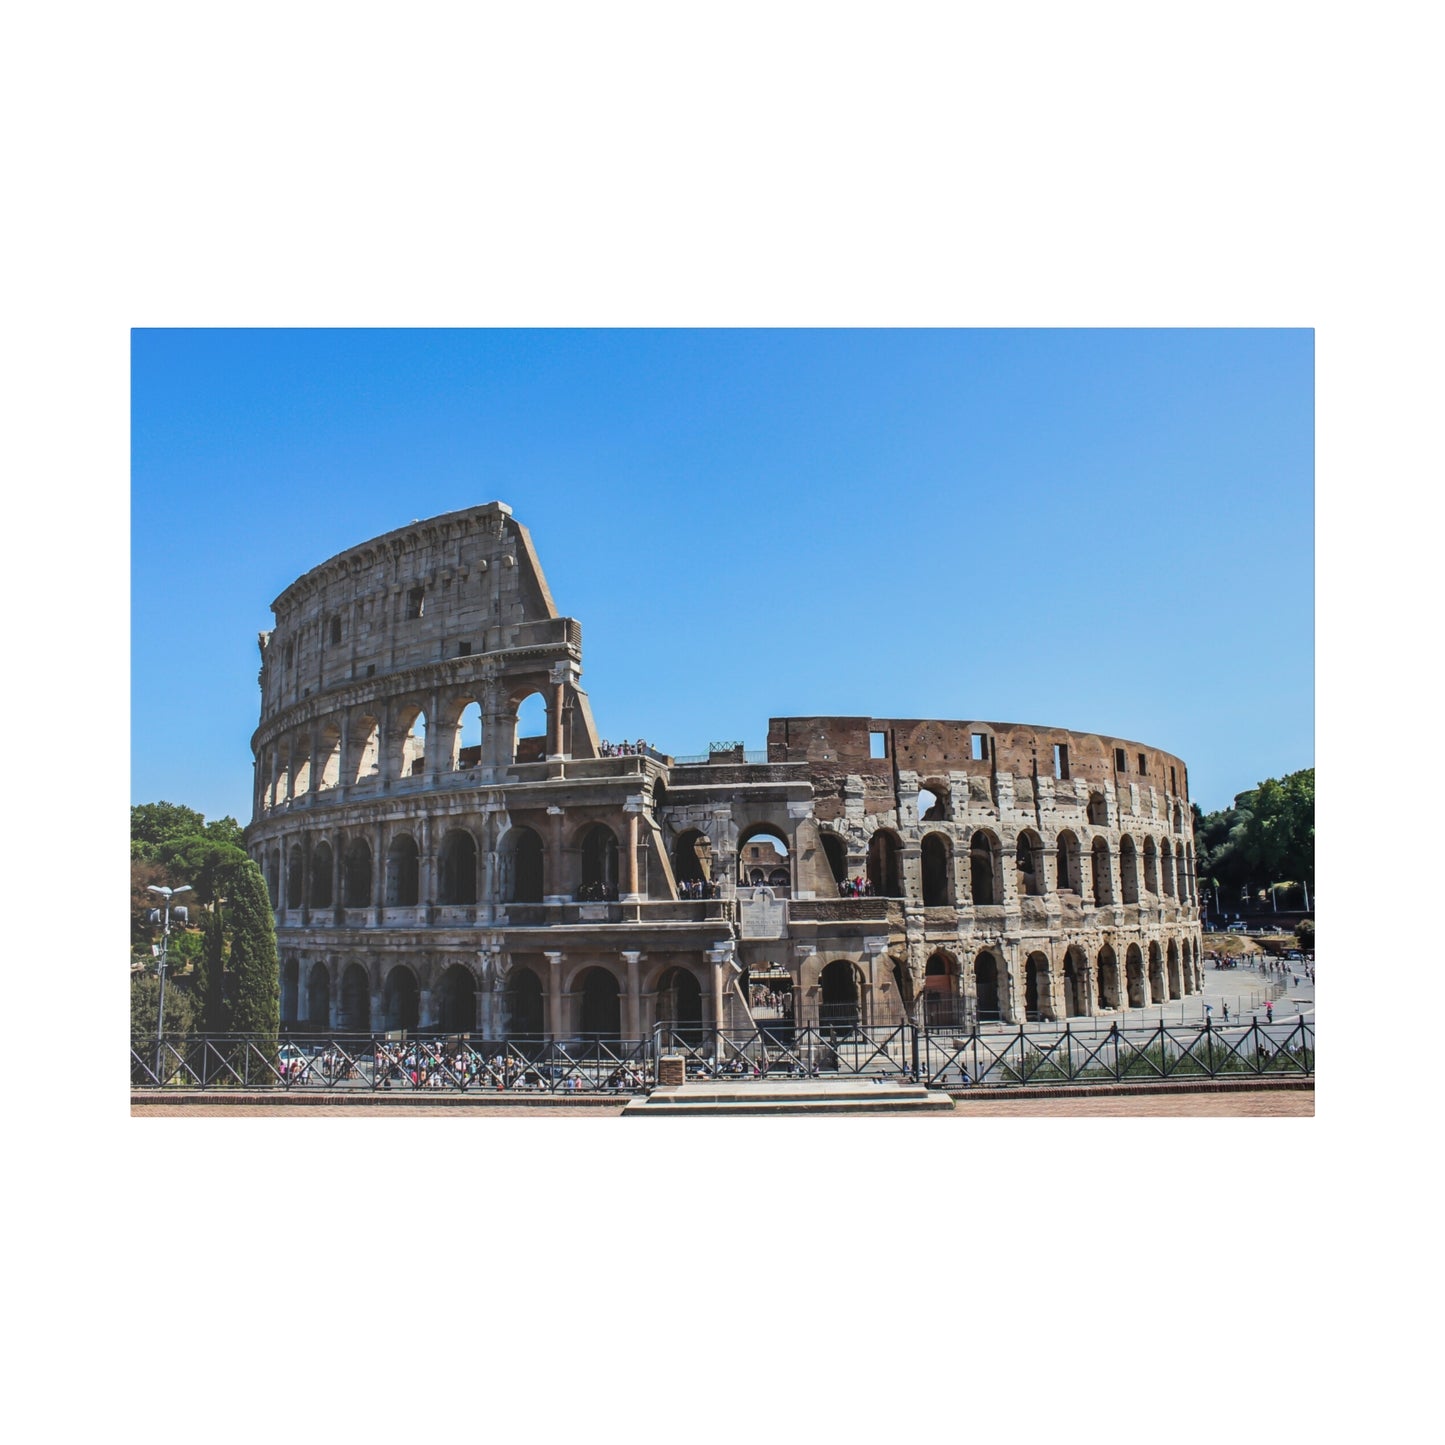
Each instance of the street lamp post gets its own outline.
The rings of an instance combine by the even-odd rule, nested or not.
[[[159,973],[160,985],[157,1034],[157,1079],[159,1083],[164,1029],[164,1000],[172,898],[180,894],[192,891],[189,885],[173,888],[148,885],[147,890],[163,897],[165,901],[162,942],[159,957]]]

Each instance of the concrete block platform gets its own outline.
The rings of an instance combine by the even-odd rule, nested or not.
[[[622,1111],[622,1117],[813,1114],[938,1113],[954,1111],[954,1102],[945,1092],[929,1090],[922,1085],[864,1079],[842,1081],[798,1080],[760,1081],[747,1083],[703,1082],[655,1089],[649,1096],[633,1098]]]

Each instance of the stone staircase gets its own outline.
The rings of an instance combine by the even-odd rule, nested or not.
[[[649,1095],[632,1099],[622,1111],[622,1116],[686,1116],[823,1114],[934,1113],[953,1111],[955,1102],[945,1093],[929,1090],[922,1085],[873,1080],[865,1077],[852,1080],[761,1080],[743,1083],[708,1082],[659,1087]]]

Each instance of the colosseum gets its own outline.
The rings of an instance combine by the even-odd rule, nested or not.
[[[961,1028],[1100,1015],[1118,1018],[1200,990],[1200,938],[1187,772],[1180,758],[1130,740],[1034,725],[870,717],[771,718],[765,754],[725,741],[689,758],[599,739],[582,679],[581,624],[558,614],[528,532],[499,501],[412,524],[341,553],[298,579],[273,603],[275,629],[261,634],[261,723],[253,738],[256,791],[246,843],[266,877],[276,911],[284,1024],[318,1029],[467,1031],[487,1039],[647,1038],[656,1025],[878,1026],[901,1021]]]

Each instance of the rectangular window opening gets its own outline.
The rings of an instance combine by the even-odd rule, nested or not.
[[[1138,755],[1139,772],[1140,776],[1147,776],[1147,755],[1141,752]]]
[[[1070,776],[1068,754],[1068,746],[1063,744],[1055,744],[1053,749],[1054,757],[1054,776],[1058,779],[1067,780]]]
[[[472,646],[470,642],[466,641],[458,642],[458,656],[467,656],[471,654],[472,650]]]
[[[1170,792],[1177,794],[1177,769],[1171,764],[1170,771]]]
[[[413,588],[408,593],[407,616],[408,620],[414,620],[422,618],[424,612],[425,588]]]
[[[887,732],[878,732],[870,732],[869,736],[870,746],[869,758],[876,759],[887,758]]]
[[[1127,755],[1125,750],[1121,748],[1115,748],[1115,769],[1119,772],[1127,772]]]
[[[988,739],[986,734],[974,733],[971,737],[971,759],[977,761],[988,760]]]

